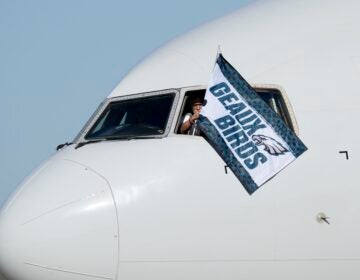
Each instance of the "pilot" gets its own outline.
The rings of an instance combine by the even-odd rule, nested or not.
[[[203,102],[202,98],[198,97],[192,97],[190,100],[190,104],[192,111],[192,115],[191,113],[187,113],[184,117],[183,122],[181,126],[180,131],[182,134],[195,135],[199,136],[201,133],[196,123],[199,117],[202,108]]]

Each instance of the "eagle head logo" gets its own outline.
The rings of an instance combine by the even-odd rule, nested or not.
[[[271,155],[278,156],[288,152],[288,149],[287,149],[280,143],[274,139],[268,136],[262,135],[258,134],[260,135],[252,135],[252,139],[258,147],[259,146],[263,145],[264,146],[264,150],[268,152]]]

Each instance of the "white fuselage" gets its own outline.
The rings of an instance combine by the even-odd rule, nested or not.
[[[147,58],[130,72],[108,97],[107,102],[113,98],[130,98],[136,94],[173,89],[176,95],[166,135],[162,138],[105,141],[86,145],[77,149],[72,145],[63,148],[35,171],[25,180],[5,206],[0,215],[0,270],[10,279],[46,280],[95,279],[133,280],[138,279],[204,279],[208,280],[223,279],[300,279],[358,279],[360,275],[360,245],[358,241],[360,213],[356,160],[359,155],[357,124],[359,118],[360,100],[357,85],[360,72],[359,1],[307,1],[272,0],[254,2],[235,13],[205,25],[172,41]],[[224,162],[203,138],[176,133],[187,87],[205,88],[213,66],[218,45],[227,59],[251,84],[284,89],[290,102],[297,122],[295,130],[308,148],[307,152],[250,197],[231,171],[225,172]],[[330,225],[317,218],[328,216]],[[81,132],[74,142],[84,140]],[[348,151],[349,160],[344,155],[340,151]]]

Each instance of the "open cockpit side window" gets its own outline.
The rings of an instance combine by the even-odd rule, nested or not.
[[[278,114],[291,130],[297,133],[297,129],[296,122],[291,113],[291,108],[284,95],[279,89],[270,87],[253,87],[263,100]],[[195,97],[199,97],[203,99],[205,95],[206,89],[197,89],[195,90],[190,90],[186,91],[184,97],[180,115],[176,127],[175,132],[181,135],[181,126],[184,121],[187,115],[192,113],[191,110],[191,100]]]
[[[181,130],[182,126],[183,123],[189,120],[189,117],[193,114],[193,110],[192,105],[195,100],[201,101],[201,104],[204,99],[205,94],[205,90],[192,90],[185,93],[184,100],[181,112],[182,112],[178,121],[176,128],[177,133],[184,134]],[[189,131],[189,133],[185,133],[191,135],[194,134]]]

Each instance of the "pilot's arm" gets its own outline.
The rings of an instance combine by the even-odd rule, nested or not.
[[[197,112],[192,115],[189,113],[185,115],[183,122],[180,129],[181,134],[186,134],[191,127],[199,117],[199,112],[198,114]]]

